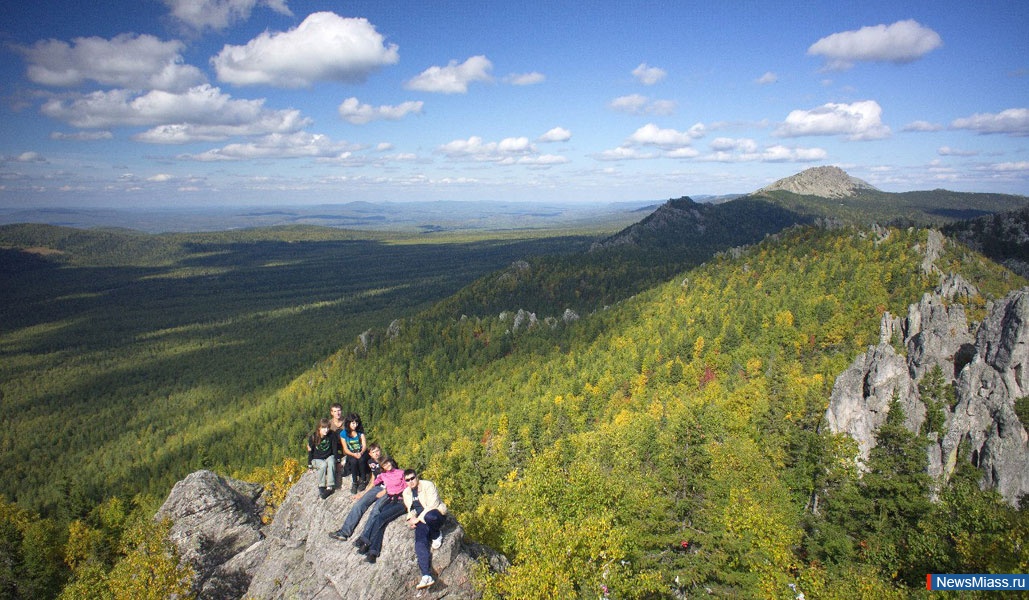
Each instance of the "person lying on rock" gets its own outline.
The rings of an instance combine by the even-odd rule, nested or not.
[[[440,498],[435,483],[421,479],[416,471],[409,469],[404,472],[405,489],[402,494],[403,501],[407,510],[407,523],[410,529],[414,529],[415,551],[422,577],[416,585],[417,590],[432,586],[436,582],[432,576],[430,543],[432,549],[438,549],[442,542],[442,527],[446,519],[447,508]]]
[[[317,481],[320,499],[324,499],[333,493],[336,480],[335,471],[337,455],[340,451],[340,438],[330,433],[330,422],[329,418],[322,418],[307,440],[308,468],[317,470]]]
[[[368,452],[370,457],[369,464],[375,477],[370,488],[362,493],[355,494],[352,499],[356,500],[342,525],[338,530],[328,533],[331,538],[345,541],[352,535],[365,512],[376,503],[378,499],[386,495],[385,477],[380,479],[380,475],[391,472],[396,468],[393,460],[389,458],[383,458],[380,446],[374,443],[369,446]],[[370,514],[369,521],[374,517]]]
[[[377,500],[370,513],[363,531],[354,544],[359,553],[367,555],[367,561],[374,564],[381,553],[382,542],[386,526],[391,522],[405,513],[405,507],[402,500],[402,495],[405,487],[404,474],[397,466],[393,459],[384,459],[382,463],[383,471],[375,480],[375,484],[383,483],[385,487],[384,495]]]

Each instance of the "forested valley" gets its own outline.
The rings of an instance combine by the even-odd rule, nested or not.
[[[751,596],[758,597],[869,598],[918,596],[927,572],[1027,572],[1029,519],[990,490],[982,491],[971,467],[939,487],[924,474],[924,436],[906,431],[893,410],[863,478],[853,464],[854,441],[820,428],[834,378],[877,338],[883,313],[900,314],[939,283],[920,269],[926,229],[889,229],[885,237],[863,228],[801,226],[744,248],[662,262],[657,255],[617,247],[586,254],[594,235],[455,241],[437,245],[335,232],[286,231],[213,234],[209,237],[119,239],[112,247],[130,248],[127,259],[73,258],[99,242],[77,243],[74,231],[56,231],[32,253],[3,250],[3,405],[1,594],[5,597],[159,597],[188,593],[188,569],[177,563],[150,517],[173,482],[200,467],[266,484],[274,498],[297,472],[304,437],[332,401],[363,415],[370,435],[400,461],[435,480],[470,536],[503,552],[513,564],[505,573],[482,576],[487,598]],[[959,244],[947,244],[939,268],[963,275],[983,292],[969,308],[970,320],[982,319],[986,305],[1027,281]],[[816,491],[825,500],[817,511],[810,501]]]

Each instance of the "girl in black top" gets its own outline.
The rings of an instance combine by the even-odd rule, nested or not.
[[[340,439],[338,435],[332,434],[329,419],[322,418],[308,440],[307,444],[308,460],[308,469],[317,469],[317,479],[320,499],[324,499],[334,491],[335,481],[336,458],[341,453]]]

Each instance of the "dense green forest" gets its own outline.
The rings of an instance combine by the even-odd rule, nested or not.
[[[298,227],[203,234],[148,235],[122,231],[87,231],[27,224],[0,228],[0,349],[0,399],[4,410],[0,435],[0,493],[21,506],[49,516],[72,518],[110,496],[142,492],[163,494],[181,477],[203,464],[249,468],[268,464],[292,450],[292,441],[240,434],[232,428],[250,429],[235,416],[248,405],[259,404],[313,364],[343,347],[353,347],[360,332],[421,310],[486,273],[528,256],[581,251],[593,237],[537,233],[467,237],[370,234],[323,228]],[[208,448],[206,439],[226,435],[239,439],[231,448]],[[63,469],[51,469],[57,443]]]
[[[899,427],[893,410],[863,478],[853,468],[854,442],[819,430],[834,378],[877,337],[883,311],[899,314],[937,284],[920,271],[925,230],[892,228],[886,237],[862,229],[801,227],[687,269],[687,262],[658,265],[652,256],[618,248],[582,255],[588,238],[470,243],[445,275],[432,268],[431,246],[354,240],[255,242],[231,239],[193,246],[173,244],[147,267],[87,267],[32,258],[41,287],[3,291],[17,327],[0,342],[5,358],[4,387],[4,471],[8,502],[0,502],[0,526],[7,532],[0,592],[5,597],[74,597],[163,597],[189,577],[148,519],[164,486],[201,465],[241,477],[273,480],[272,465],[301,456],[301,439],[332,401],[363,414],[371,436],[406,465],[426,470],[472,538],[502,550],[513,562],[507,573],[482,576],[488,598],[729,596],[788,597],[904,597],[917,594],[927,572],[1026,572],[1029,566],[1027,515],[978,488],[976,473],[963,471],[939,489],[924,474],[924,438]],[[44,455],[54,427],[72,437],[97,428],[125,430],[110,443],[70,456],[69,483],[47,481],[46,469],[16,471],[26,456]],[[985,302],[1027,282],[961,246],[949,245],[937,265],[962,274],[984,292],[968,312],[981,318]],[[104,396],[102,383],[150,385],[152,371],[162,396]],[[63,415],[67,397],[111,398],[111,411],[92,413]],[[492,252],[505,268],[472,282],[471,263]],[[226,382],[204,372],[242,359],[254,369]],[[401,291],[376,288],[402,280],[391,266],[422,276]],[[112,336],[107,345],[83,333],[103,317]],[[285,265],[310,265],[309,281],[285,277]],[[337,253],[350,242],[363,245],[351,264]],[[41,373],[75,364],[55,385]],[[110,473],[114,483],[91,490],[85,482]],[[262,350],[277,345],[292,358],[263,358]],[[150,482],[149,495],[136,495],[135,478]],[[355,336],[371,326],[370,344],[358,347]],[[68,319],[51,323],[36,313],[45,309]],[[32,389],[43,389],[19,407],[12,403]],[[418,296],[415,288],[434,285],[441,293]],[[295,310],[284,296],[311,298]],[[537,314],[536,324],[518,315],[519,308]],[[100,310],[106,303],[121,309],[115,317]],[[146,586],[131,573],[151,573]],[[230,313],[231,301],[249,308]],[[570,307],[580,319],[561,318]]]
[[[873,455],[869,477],[859,479],[851,461],[853,441],[819,431],[834,378],[876,338],[883,311],[899,314],[937,283],[919,270],[925,230],[892,230],[885,240],[867,231],[802,228],[741,253],[732,253],[566,327],[514,330],[512,315],[481,314],[408,322],[401,335],[366,356],[343,352],[287,388],[281,399],[319,407],[340,399],[369,416],[375,436],[405,463],[427,468],[473,536],[504,551],[514,567],[488,581],[487,596],[503,598],[597,596],[605,589],[614,597],[646,597],[706,590],[742,597],[786,597],[791,582],[812,597],[877,597],[915,593],[931,569],[1024,571],[1029,564],[1029,549],[1010,542],[1029,535],[1029,521],[991,492],[979,492],[974,474],[955,478],[947,488],[935,491],[925,475],[924,439],[893,426],[880,432],[880,447],[898,449]],[[937,264],[960,271],[987,294],[970,311],[981,316],[982,303],[1026,282],[956,245]],[[809,502],[815,490],[823,500],[817,513]],[[944,501],[928,501],[934,490]]]
[[[789,210],[810,217],[831,217],[865,225],[875,223],[912,224],[937,227],[959,221],[1007,211],[1015,211],[1025,207],[1028,199],[1024,196],[1001,194],[957,192],[942,189],[896,193],[883,192],[877,190],[861,189],[849,196],[831,199],[819,196],[804,195],[778,190],[753,194],[753,198],[766,198]]]

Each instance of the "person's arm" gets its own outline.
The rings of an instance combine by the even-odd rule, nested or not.
[[[341,443],[343,451],[346,455],[350,456],[356,459],[359,458],[360,455],[350,450],[349,445],[344,439],[341,439]]]
[[[409,488],[405,488],[402,493],[402,497],[406,508],[407,508],[406,521],[410,529],[416,527],[417,521],[415,513],[412,509],[413,499],[413,494]]]
[[[442,514],[446,514],[446,508],[439,497],[438,490],[433,482],[429,481],[421,481],[419,484],[419,496],[423,509],[421,514],[417,515],[416,521],[424,522],[424,518],[427,513],[432,510],[437,510]]]
[[[359,457],[365,453],[367,448],[366,443],[366,437],[364,433],[360,433],[359,440],[360,438],[360,450],[358,456]]]

